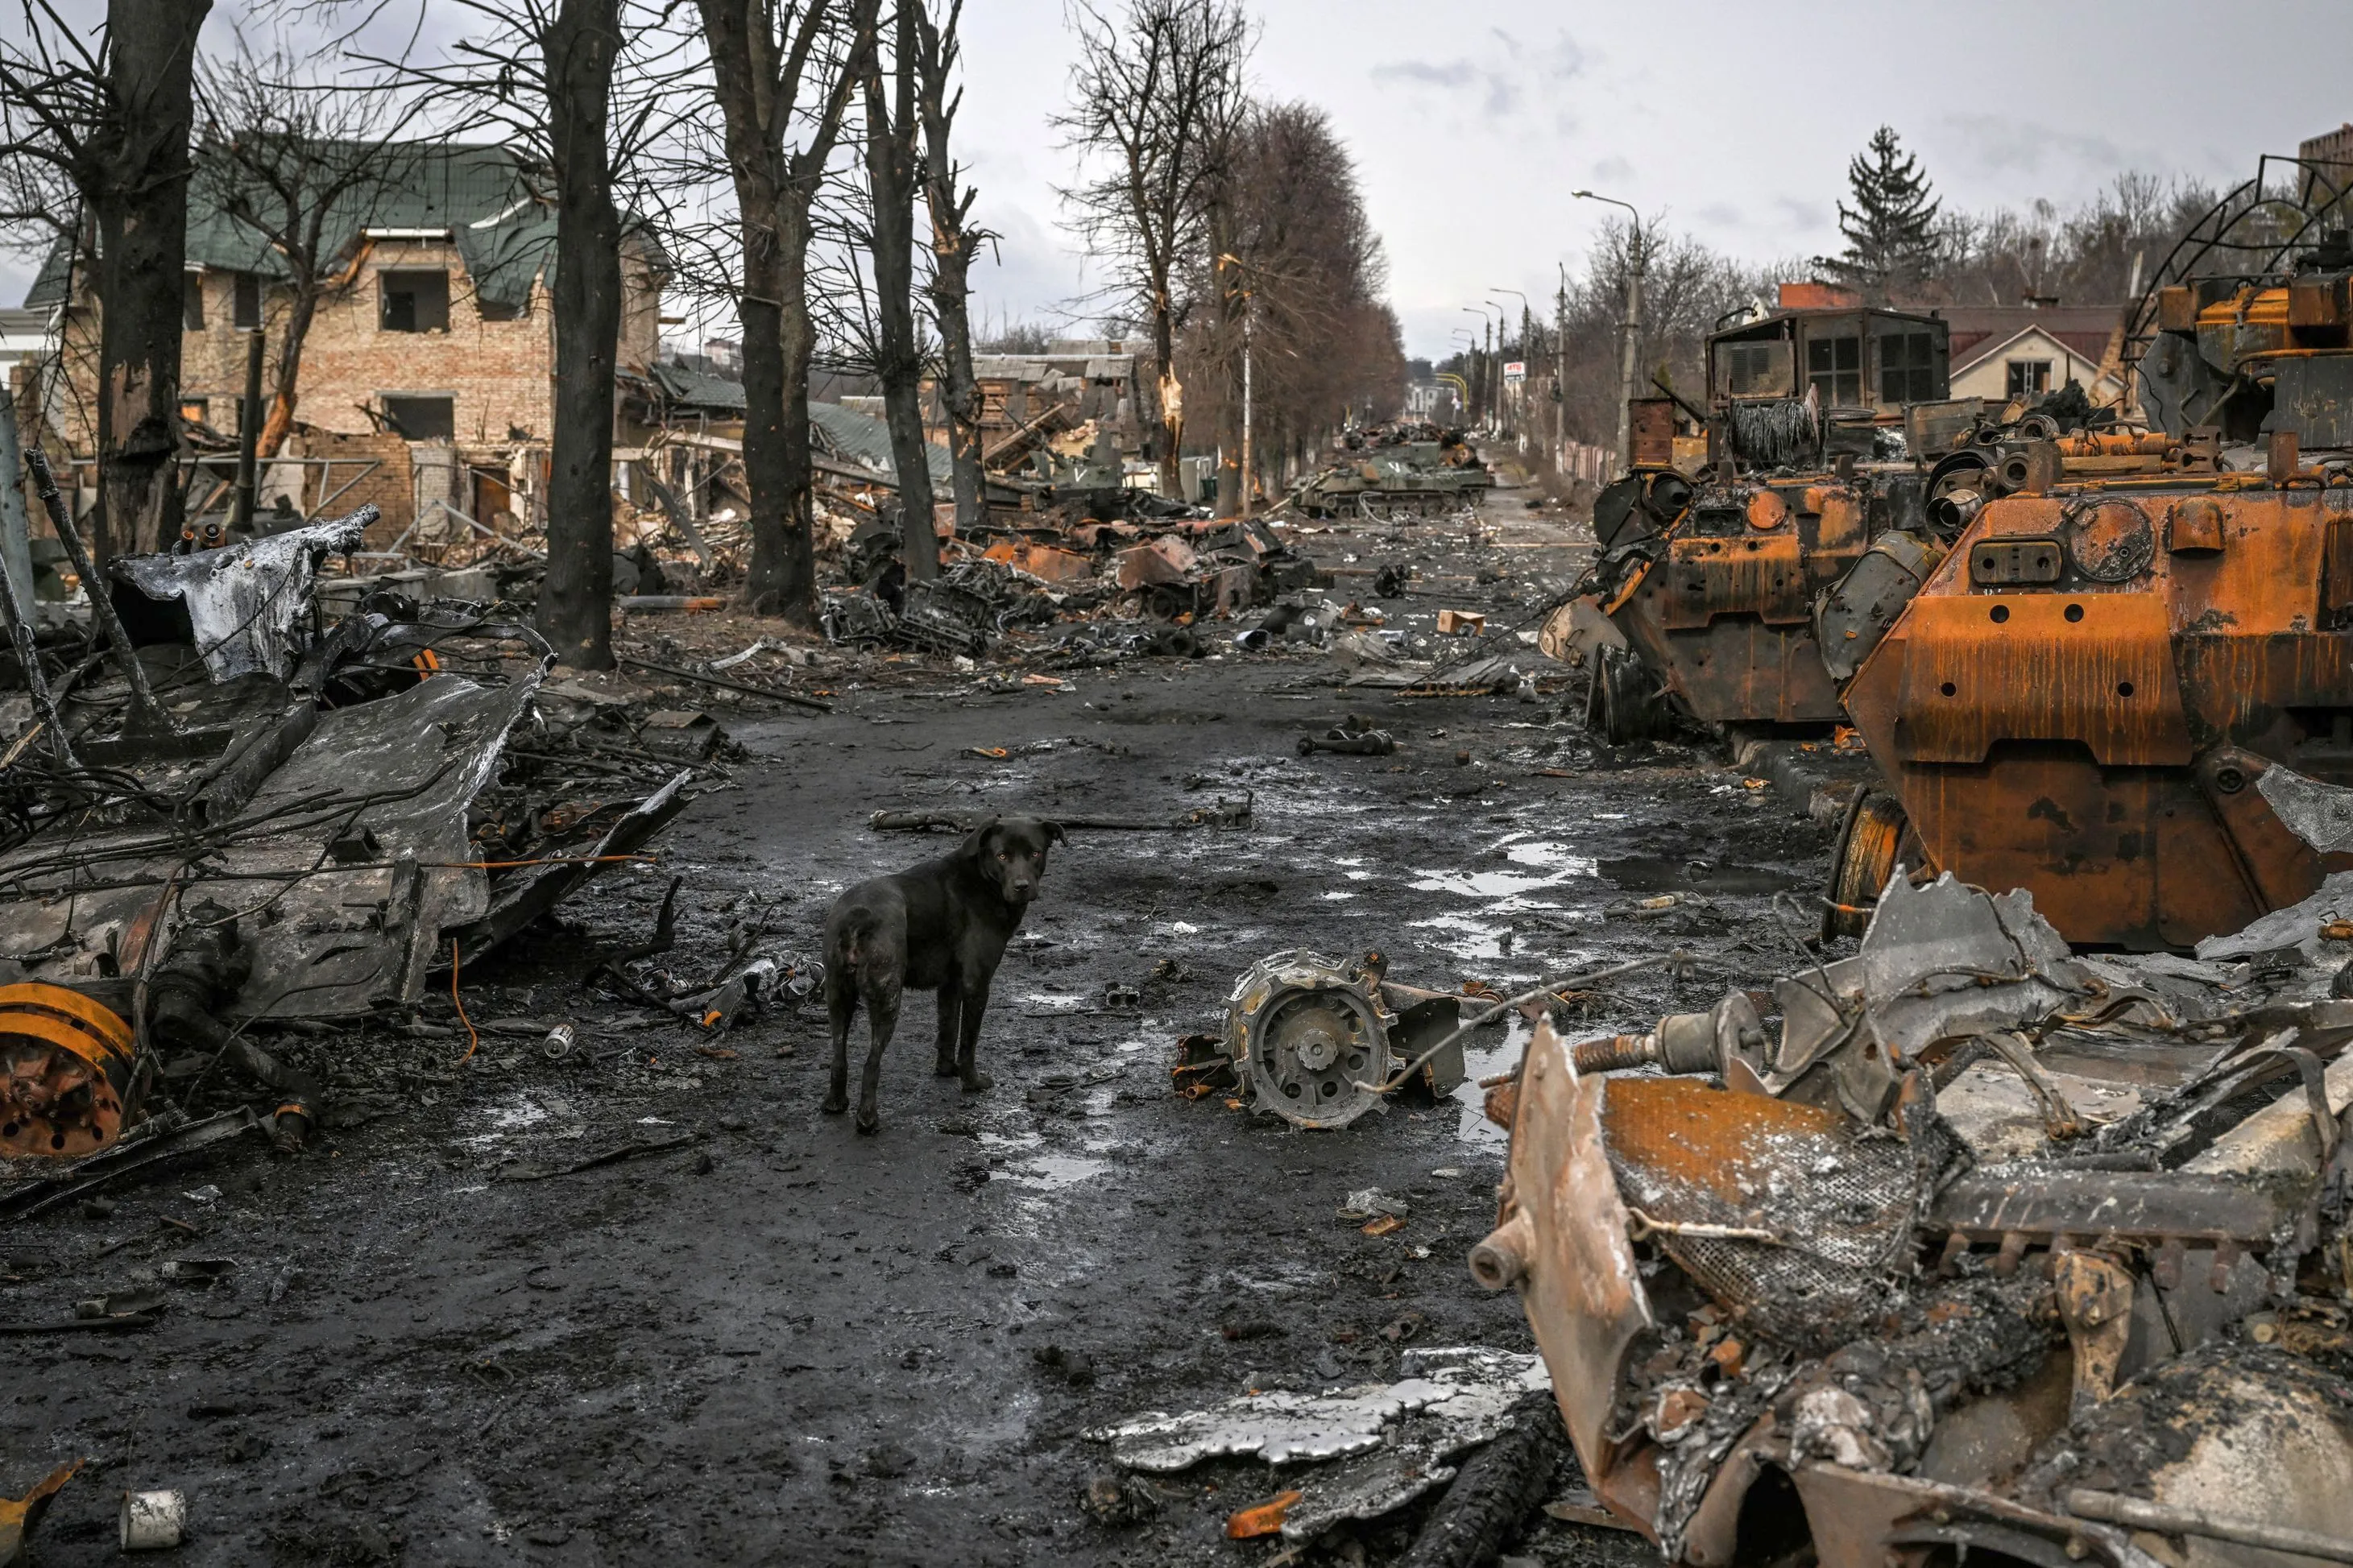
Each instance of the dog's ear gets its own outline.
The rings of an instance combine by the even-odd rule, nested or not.
[[[992,835],[997,830],[1002,820],[1001,816],[993,816],[976,825],[960,847],[960,853],[967,853],[976,858],[983,856]]]
[[[1049,820],[1042,824],[1043,832],[1049,844],[1062,844],[1067,842],[1067,834],[1063,826],[1060,822]]]

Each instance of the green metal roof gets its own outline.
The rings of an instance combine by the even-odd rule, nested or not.
[[[543,275],[553,283],[555,225],[553,204],[533,190],[519,155],[505,147],[414,142],[369,148],[375,172],[336,198],[322,233],[322,249],[327,257],[346,254],[366,229],[448,229],[479,294],[488,304],[513,310],[527,307],[533,280]],[[208,162],[200,147],[189,196],[185,258],[190,265],[285,278],[289,269],[260,230],[229,215],[231,167],[226,161]],[[62,238],[53,247],[26,300],[27,305],[54,304],[63,299],[69,249]],[[357,144],[330,143],[321,153],[328,160],[359,155]]]

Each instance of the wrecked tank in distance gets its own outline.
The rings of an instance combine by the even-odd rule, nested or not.
[[[1699,409],[1672,395],[1634,403],[1634,468],[1597,499],[1593,521],[1600,552],[1582,586],[1615,626],[1624,647],[1602,646],[1593,662],[1588,717],[1592,729],[1615,744],[1666,732],[1673,707],[1704,724],[1831,726],[1842,713],[1815,623],[1817,603],[1885,540],[1879,564],[1916,584],[1933,563],[1935,546],[1924,519],[1924,480],[1905,439],[1908,410],[1941,405],[1947,391],[1948,332],[1941,319],[1880,309],[1787,309],[1714,332],[1707,341],[1707,407]],[[1678,412],[1704,426],[1711,460],[1696,478],[1674,466]]]
[[[1289,499],[1300,510],[1314,518],[1353,517],[1383,520],[1443,516],[1472,510],[1493,485],[1493,475],[1460,432],[1424,425],[1350,434],[1337,460],[1295,487]]]
[[[1846,704],[1890,787],[1859,805],[1834,866],[1832,900],[1852,907],[1900,861],[1994,886],[2023,886],[2068,940],[2147,949],[2186,946],[2306,899],[2343,859],[2340,838],[2299,833],[2295,799],[2316,786],[2353,784],[2353,255],[2333,167],[2295,165],[2304,203],[2284,224],[2274,161],[2225,200],[2180,243],[2137,308],[2129,342],[2152,431],[2071,434],[2031,444],[2015,492],[1971,501],[1959,543],[1898,618],[1846,689]]]

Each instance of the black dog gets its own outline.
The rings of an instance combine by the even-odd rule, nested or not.
[[[993,1081],[976,1066],[976,1047],[995,972],[1043,876],[1050,845],[1065,840],[1061,825],[1027,817],[991,818],[951,853],[902,872],[861,882],[839,896],[829,912],[825,930],[826,989],[833,1047],[831,1084],[822,1110],[834,1114],[847,1110],[849,1033],[861,998],[869,1010],[871,1046],[863,1071],[856,1125],[862,1134],[878,1130],[877,1093],[881,1059],[895,1030],[904,989],[937,991],[937,1075],[961,1077],[965,1092],[985,1091]]]

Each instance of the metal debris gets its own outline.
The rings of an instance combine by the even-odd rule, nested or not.
[[[1997,898],[1947,878],[1916,888],[1899,877],[1885,889],[1858,955],[1783,978],[1779,1041],[1746,1027],[1742,1006],[1664,1020],[1639,1051],[1616,1039],[1576,1047],[1540,1022],[1503,1110],[1514,1131],[1498,1226],[1471,1255],[1480,1284],[1518,1289],[1596,1498],[1649,1535],[1670,1563],[1724,1565],[1759,1528],[1810,1541],[1823,1568],[1876,1568],[1888,1553],[1931,1544],[2020,1560],[2149,1565],[2126,1527],[2280,1552],[2353,1536],[2348,1490],[2288,1478],[2353,1475],[2353,1397],[2334,1370],[2353,1335],[2344,1113],[2353,1096],[2353,1004],[2309,997],[2308,966],[2268,982],[2170,961],[2143,978],[2126,959],[2077,959],[2020,891]],[[2221,978],[2239,984],[2202,1017],[2177,1017],[2170,998]],[[1983,1091],[1989,1078],[2031,1087],[2006,1108]],[[2253,1561],[2218,1545],[2200,1562]]]
[[[1454,1477],[1451,1460],[1503,1431],[1520,1395],[1547,1387],[1546,1370],[1538,1357],[1469,1347],[1407,1351],[1399,1361],[1400,1381],[1313,1395],[1277,1390],[1244,1395],[1183,1416],[1151,1413],[1087,1433],[1091,1439],[1110,1444],[1113,1463],[1151,1475],[1175,1473],[1210,1458],[1245,1455],[1279,1467],[1316,1467],[1288,1478],[1301,1496],[1286,1509],[1279,1528],[1287,1540],[1311,1540],[1341,1520],[1377,1518]]]

